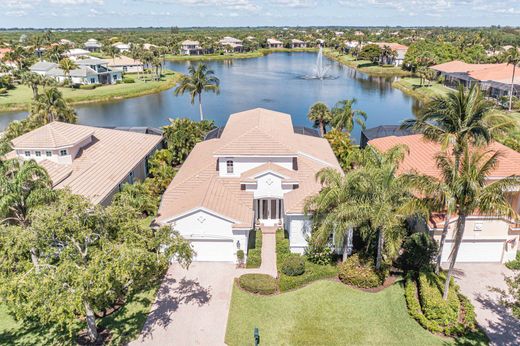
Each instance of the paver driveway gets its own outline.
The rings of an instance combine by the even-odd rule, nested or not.
[[[152,308],[139,339],[129,345],[223,345],[224,341],[233,280],[236,274],[235,265],[230,263],[208,262],[193,262],[188,270],[184,270],[177,263],[171,266],[158,292],[157,299]]]
[[[475,307],[478,323],[482,326],[489,337],[492,345],[509,346],[520,344],[520,321],[512,316],[504,307],[498,304],[498,296],[496,292],[491,291],[490,287],[503,289],[507,287],[504,280],[504,274],[510,277],[513,273],[502,264],[480,263],[465,263],[456,265],[456,269],[455,278],[460,287],[463,294],[470,298]]]

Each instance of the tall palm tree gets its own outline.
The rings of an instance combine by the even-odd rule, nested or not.
[[[463,86],[459,84],[457,91],[446,96],[437,96],[427,104],[416,118],[404,120],[400,128],[409,129],[422,134],[428,139],[440,143],[443,151],[451,146],[457,167],[464,148],[467,143],[474,145],[488,144],[494,136],[502,135],[516,125],[506,116],[490,112],[492,106],[485,99],[478,85],[474,84],[466,91]]]
[[[393,61],[397,55],[397,53],[396,51],[391,49],[389,46],[386,45],[385,44],[381,50],[381,59],[380,57],[381,64],[388,64],[392,62],[394,62]]]
[[[510,90],[509,100],[509,104],[508,108],[510,112],[512,109],[512,101],[514,89],[516,68],[520,63],[520,57],[519,48],[515,46],[511,48],[510,48],[507,53],[506,60],[508,65],[513,65],[513,69]]]
[[[55,121],[59,121],[71,123],[75,123],[77,119],[76,113],[72,107],[65,101],[61,92],[56,87],[52,87],[47,89],[41,94],[38,97],[31,105],[30,113],[28,119],[34,122],[40,126]]]
[[[72,87],[72,80],[70,74],[71,71],[76,69],[79,67],[78,66],[75,62],[68,58],[63,58],[65,59],[60,60],[59,65],[60,69],[62,69],[66,78],[67,78],[70,87]]]
[[[406,152],[406,148],[402,146],[397,146],[383,153],[370,147],[361,152],[361,165],[358,169],[347,172],[344,177],[330,169],[324,169],[317,174],[317,178],[324,186],[321,192],[307,200],[305,208],[306,212],[312,214],[316,241],[325,243],[332,233],[337,241],[342,241],[350,228],[356,228],[360,230],[360,234],[369,244],[371,239],[377,238],[376,255],[376,269],[380,269],[385,255],[392,257],[396,255],[403,236],[405,219],[415,214],[427,212],[421,209],[419,201],[412,195],[405,179],[396,175],[396,171]]]
[[[21,83],[27,86],[32,90],[33,94],[33,100],[35,100],[38,96],[38,90],[39,86],[41,86],[43,82],[43,76],[39,74],[31,72],[25,72],[21,74]]]
[[[462,155],[458,175],[452,177],[456,164],[449,154],[440,154],[437,158],[437,165],[441,171],[444,180],[452,181],[454,203],[457,220],[454,245],[450,257],[450,261],[443,297],[447,300],[449,289],[449,284],[457,258],[458,253],[464,234],[466,218],[477,213],[485,215],[504,216],[513,219],[518,218],[507,196],[506,192],[518,187],[520,183],[520,176],[510,176],[491,183],[485,178],[496,168],[501,153],[497,152],[470,149],[465,147]]]
[[[190,92],[191,102],[193,105],[196,97],[198,98],[200,117],[201,121],[204,120],[202,105],[202,93],[205,91],[210,91],[218,94],[220,91],[220,80],[214,75],[214,71],[209,69],[206,64],[199,64],[195,67],[191,64],[188,69],[188,75],[183,76],[174,92],[176,96],[184,94],[186,92]]]
[[[338,101],[334,107],[333,106],[332,113],[333,117],[331,122],[332,126],[342,131],[344,129],[350,133],[353,129],[355,122],[363,129],[367,128],[365,122],[367,118],[367,114],[363,111],[355,109],[353,109],[353,105],[358,101],[354,98],[350,100],[349,99]]]
[[[311,106],[308,113],[308,119],[314,122],[314,127],[319,128],[321,136],[324,136],[326,133],[326,127],[333,119],[332,114],[327,105],[322,102],[317,102]]]

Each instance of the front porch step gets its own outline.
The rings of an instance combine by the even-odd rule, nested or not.
[[[276,229],[277,231],[278,227],[272,227],[260,226],[260,227],[262,234],[276,234]]]

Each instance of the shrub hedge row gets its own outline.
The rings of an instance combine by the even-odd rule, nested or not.
[[[269,275],[265,274],[245,274],[239,277],[239,283],[240,287],[249,292],[257,294],[268,295],[274,294],[277,290],[277,283],[276,279]]]
[[[442,296],[443,288],[443,283],[440,282],[440,277],[432,273],[420,273],[418,279],[419,297],[424,315],[431,321],[437,322],[441,327],[445,328],[457,323],[460,309],[460,303],[454,285],[450,285],[448,300],[444,300]]]
[[[433,333],[439,333],[443,332],[443,328],[442,328],[436,323],[427,319],[424,315],[422,311],[420,303],[416,295],[417,293],[417,286],[414,279],[410,275],[406,277],[405,286],[405,297],[408,309],[411,316],[424,328],[429,331]]]
[[[246,264],[246,268],[259,268],[261,265],[261,259],[262,237],[262,233],[260,229],[256,229],[258,230],[253,230],[250,232],[254,232],[254,244],[250,244],[248,247],[248,255]]]

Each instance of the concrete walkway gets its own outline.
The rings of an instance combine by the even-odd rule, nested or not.
[[[275,229],[263,228],[262,237],[262,263],[259,269],[237,269],[234,263],[212,262],[194,262],[187,271],[176,264],[171,265],[158,292],[156,299],[139,338],[128,344],[133,346],[138,345],[224,345],[227,321],[234,278],[247,273],[264,273],[276,277],[277,273],[276,264],[276,246]]]
[[[514,317],[502,306],[498,302],[498,294],[493,292],[491,288],[505,289],[507,287],[504,280],[504,275],[510,276],[514,273],[502,264],[494,263],[460,263],[456,265],[455,279],[461,288],[461,292],[469,298],[474,305],[478,323],[484,330],[490,339],[492,345],[509,346],[520,345],[520,321]]]

